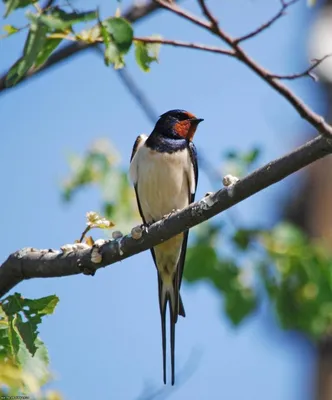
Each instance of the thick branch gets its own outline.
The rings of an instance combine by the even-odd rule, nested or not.
[[[101,263],[96,264],[91,261],[91,249],[82,250],[68,253],[23,249],[9,256],[0,268],[0,298],[17,284],[25,279],[47,277],[57,277],[78,274],[83,271],[78,265],[94,270],[114,263],[146,250],[170,238],[175,235],[203,222],[224,211],[232,206],[279,181],[291,174],[332,152],[332,140],[320,136],[281,158],[269,163],[228,188],[223,189],[199,201],[163,220],[153,224],[137,241],[130,235],[117,240],[108,241],[100,247],[99,252],[102,257]]]
[[[14,87],[16,87],[27,79],[34,76],[67,59],[71,57],[79,54],[85,50],[90,49],[96,45],[95,43],[75,42],[65,46],[61,49],[57,51],[49,58],[45,64],[38,69],[31,68],[25,77],[17,83]],[[138,4],[134,5],[124,13],[123,17],[129,21],[133,23],[152,13],[157,10],[161,6],[153,2],[145,4]],[[8,73],[4,73],[0,78],[0,92],[9,89],[5,85],[7,74]]]

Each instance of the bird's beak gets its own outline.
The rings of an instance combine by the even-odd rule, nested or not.
[[[197,125],[201,122],[205,120],[204,119],[198,118],[193,118],[192,117],[191,122],[198,124]]]
[[[197,118],[191,118],[190,121],[190,127],[188,131],[188,133],[186,137],[191,141],[193,138],[197,128],[198,124],[203,121],[203,119]]]

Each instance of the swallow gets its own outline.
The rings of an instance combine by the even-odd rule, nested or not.
[[[133,149],[130,162],[130,177],[134,185],[138,207],[143,223],[148,226],[177,210],[185,208],[194,201],[198,178],[198,171],[197,152],[193,140],[198,124],[203,120],[186,111],[175,109],[161,115],[150,135],[141,135],[137,137]],[[152,258],[157,269],[159,303],[161,319],[163,363],[163,380],[166,385],[166,308],[168,303],[170,316],[171,380],[173,386],[175,381],[175,325],[179,315],[185,317],[185,312],[182,300],[179,292],[181,284],[185,260],[188,237],[188,230],[160,244],[151,249]]]

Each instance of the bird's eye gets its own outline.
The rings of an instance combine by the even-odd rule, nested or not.
[[[187,115],[183,113],[178,113],[176,116],[176,117],[179,121],[183,121],[188,119],[188,115]]]

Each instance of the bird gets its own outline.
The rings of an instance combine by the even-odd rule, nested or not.
[[[143,134],[138,136],[134,144],[130,161],[129,174],[135,190],[138,209],[144,225],[147,226],[170,215],[175,211],[187,207],[190,203],[194,202],[198,179],[198,168],[197,153],[193,140],[197,128],[202,119],[187,111],[179,109],[175,109],[162,114],[159,118],[150,136]],[[182,300],[179,292],[181,284],[186,254],[188,238],[188,230],[150,249],[157,270],[159,303],[161,319],[163,367],[163,381],[166,385],[166,309],[168,304],[170,319],[171,377],[171,385],[175,384],[175,325],[179,315],[185,317],[185,312]]]

